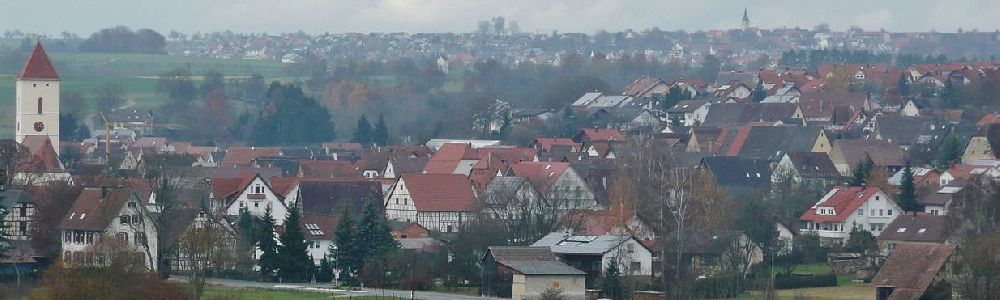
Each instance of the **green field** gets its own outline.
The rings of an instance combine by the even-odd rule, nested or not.
[[[116,54],[94,53],[54,53],[49,55],[56,68],[61,74],[86,75],[110,75],[153,76],[171,70],[179,68],[188,68],[194,75],[199,75],[211,70],[215,70],[225,75],[250,75],[257,73],[266,77],[289,76],[295,76],[295,69],[277,60],[260,60],[224,59],[180,56],[161,54]]]

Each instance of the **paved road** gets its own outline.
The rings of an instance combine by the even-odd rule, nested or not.
[[[388,297],[394,296],[403,299],[408,299],[410,296],[410,291],[394,290],[388,290],[364,288],[360,291],[348,291],[340,289],[334,289],[331,284],[309,283],[278,284],[274,283],[259,282],[223,279],[213,279],[207,279],[209,284],[239,288],[288,289],[306,291],[334,293],[345,295],[368,296],[380,296],[384,295]],[[485,299],[492,300],[501,298],[470,296],[433,292],[417,291],[414,295],[416,299],[431,300],[449,300],[453,299],[460,300],[481,300]],[[170,281],[185,281],[186,279],[181,276],[172,276]]]

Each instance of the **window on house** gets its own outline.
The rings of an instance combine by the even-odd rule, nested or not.
[[[453,232],[453,226],[451,225],[447,225],[446,232]]]
[[[639,262],[631,262],[630,265],[630,273],[637,273],[641,271],[641,263]]]
[[[120,217],[120,223],[123,224],[131,224],[131,217],[128,215],[123,215],[121,216]]]
[[[146,237],[145,233],[141,232],[137,232],[135,235],[135,244],[138,245],[145,245],[147,241],[146,242]]]
[[[590,270],[595,271],[601,270],[601,261],[595,261],[591,263],[591,265]]]
[[[92,232],[88,232],[86,235],[86,242],[87,244],[91,244],[94,242],[94,238],[95,234]]]
[[[38,114],[42,114],[43,106],[43,101],[42,97],[39,97],[37,100],[37,112]]]
[[[254,203],[255,208],[259,208],[259,206],[260,202],[256,201]]]
[[[239,201],[239,207],[241,208],[245,207],[245,201],[241,201],[243,200]]]
[[[893,212],[893,210],[889,209],[887,213],[888,216],[892,216]]]
[[[19,208],[20,212],[20,216],[22,217],[26,217],[27,215],[27,208],[26,206],[22,204],[23,205]]]
[[[872,209],[871,208],[870,215],[874,216],[875,215],[875,211],[876,210]]]
[[[879,216],[884,216],[884,212],[883,209],[879,209]]]
[[[118,235],[119,239],[123,242],[128,243],[129,241],[128,233],[126,232],[119,232]]]
[[[863,213],[863,209],[859,209],[858,212],[858,216],[862,216],[864,215]]]
[[[19,222],[19,231],[21,236],[27,235],[27,222]]]
[[[939,211],[937,210],[931,210],[931,214],[934,215],[939,215]]]
[[[128,202],[128,207],[131,208],[135,208],[137,207],[137,203],[135,202]]]
[[[64,241],[65,243],[69,243],[72,242],[72,234],[70,231],[66,231],[64,235]]]
[[[83,232],[81,231],[74,231],[73,238],[73,242],[78,244],[82,244],[85,242],[84,238],[85,236]]]

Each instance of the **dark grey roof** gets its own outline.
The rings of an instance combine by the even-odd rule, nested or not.
[[[0,192],[0,202],[5,208],[10,209],[14,204],[19,203],[34,203],[33,199],[26,193],[20,190],[8,190]]]
[[[529,262],[552,261],[556,261],[557,260],[550,247],[542,246],[535,247],[529,246],[492,246],[487,250],[494,260],[502,262]]]
[[[724,103],[713,105],[706,116],[703,125],[710,126],[743,125],[752,122],[773,122],[791,119],[798,110],[798,104],[794,103]],[[794,124],[801,124],[801,119],[799,122]]]
[[[498,261],[498,263],[502,264],[524,275],[578,275],[582,276],[587,274],[586,273],[578,269],[572,267],[560,261]]]
[[[360,213],[366,201],[377,201],[381,202],[382,196],[381,183],[372,181],[301,181],[299,184],[300,200],[299,204],[304,213],[308,213],[324,215],[329,215],[332,213],[336,216],[340,215],[339,210],[343,208],[346,204],[352,212]]]
[[[741,156],[772,159],[778,159],[781,153],[794,151],[799,152],[811,152],[817,140],[824,128],[817,126],[758,126],[750,129],[738,153]]]
[[[551,248],[552,252],[556,254],[597,255],[602,255],[613,249],[627,240],[633,238],[630,236],[606,235],[596,236],[567,236],[562,232],[554,232],[547,235],[530,246],[547,246]]]
[[[395,174],[398,176],[402,174],[417,173],[421,173],[428,162],[430,158],[428,157],[419,157],[413,158],[406,156],[402,157],[393,157],[392,162],[395,169],[394,170]]]
[[[914,144],[924,124],[931,120],[921,117],[894,115],[885,115],[877,117],[875,127],[881,139],[900,145],[907,145]]]
[[[740,186],[755,187],[770,185],[771,175],[771,170],[767,160],[747,157],[733,156],[713,156],[703,158],[701,166],[710,171],[715,178],[718,185],[723,186]]]
[[[706,100],[684,100],[679,102],[672,107],[667,110],[668,113],[689,113],[693,112],[704,105],[710,101]]]
[[[799,173],[799,175],[805,178],[820,178],[839,177],[841,176],[827,153],[821,152],[787,152],[786,154],[791,162]]]

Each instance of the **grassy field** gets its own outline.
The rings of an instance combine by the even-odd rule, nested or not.
[[[259,60],[225,59],[194,57],[160,54],[116,54],[94,53],[52,53],[50,56],[57,70],[63,73],[79,75],[93,74],[98,75],[154,76],[161,73],[178,68],[187,68],[194,74],[203,74],[210,70],[215,70],[225,75],[251,75],[257,72],[265,77],[294,76],[297,70],[277,60]]]
[[[875,288],[869,284],[861,283],[850,283],[834,287],[827,287],[792,289],[778,291],[778,299],[787,300],[800,299],[823,300],[852,300],[873,299],[875,295]],[[760,292],[754,291],[750,295],[732,299],[735,300],[764,299]]]

